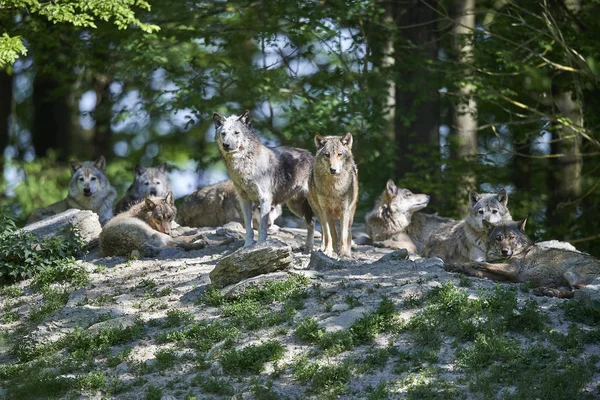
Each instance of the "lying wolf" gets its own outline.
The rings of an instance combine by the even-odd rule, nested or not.
[[[269,215],[272,205],[285,203],[293,213],[303,219],[307,225],[306,251],[311,251],[313,244],[314,229],[313,212],[308,201],[308,180],[313,159],[312,154],[306,150],[281,146],[270,148],[261,144],[257,136],[252,130],[250,113],[247,109],[241,116],[224,117],[215,112],[213,118],[216,129],[215,140],[225,163],[239,200],[246,230],[245,247],[254,244],[254,235],[252,227],[252,202],[260,206],[260,214],[258,242],[266,241]]]
[[[162,163],[156,168],[146,168],[136,164],[134,171],[134,181],[127,190],[124,196],[116,203],[114,210],[115,215],[127,210],[133,205],[141,201],[148,196],[163,197],[167,195],[171,190],[166,172],[166,164]]]
[[[194,227],[217,227],[233,221],[243,223],[243,220],[239,202],[232,181],[229,180],[207,186],[199,189],[187,196],[178,208],[176,220],[180,225]],[[282,213],[282,206],[278,204],[272,205],[268,220],[268,226],[271,227],[275,221]],[[253,205],[253,228],[257,229],[259,225],[260,215],[260,209],[257,205]]]
[[[111,186],[109,181],[104,172],[106,165],[105,157],[101,156],[95,162],[87,161],[81,163],[75,160],[71,160],[70,167],[72,176],[70,180],[68,194],[65,199],[43,208],[39,208],[34,211],[28,220],[26,224],[30,224],[65,211],[72,208],[83,210],[90,210],[98,214],[101,225],[104,225],[113,215],[113,204],[117,196],[116,190]]]
[[[137,250],[142,256],[149,257],[157,256],[164,248],[172,246],[180,246],[186,250],[203,249],[207,244],[203,241],[195,243],[189,243],[169,237],[171,230],[171,225],[176,213],[172,192],[168,192],[167,197],[148,197],[143,201],[134,205],[128,210],[117,215],[105,225],[99,237],[101,256],[111,256],[115,255],[128,256]]]
[[[398,188],[392,180],[388,180],[385,190],[378,198],[373,209],[365,217],[367,233],[376,247],[404,248],[413,253],[421,254],[425,245],[432,233],[447,223],[456,222],[451,219],[440,217],[435,214],[428,214],[417,212],[427,206],[429,202],[429,196],[424,194],[413,194],[409,189]]]
[[[323,239],[322,250],[327,256],[332,256],[334,249],[338,249],[338,236],[335,222],[339,219],[340,229],[339,256],[344,257],[350,257],[352,240],[351,229],[357,204],[358,194],[358,171],[352,153],[353,137],[349,132],[342,136],[322,136],[318,134],[314,138],[317,150],[309,181],[309,201],[313,211],[317,214],[321,224]]]
[[[470,207],[465,219],[454,223],[449,223],[432,234],[423,251],[425,257],[439,257],[447,263],[456,263],[474,261],[485,261],[487,249],[487,232],[483,225],[483,221],[494,223],[513,220],[507,207],[508,197],[506,190],[502,189],[496,194],[479,194],[474,191],[469,192]]]
[[[526,219],[519,222],[502,222],[495,225],[484,220],[484,225],[489,233],[487,240],[488,248],[486,258],[488,262],[460,264],[446,264],[445,268],[450,271],[466,273],[473,276],[498,280],[504,280],[512,282],[531,282],[536,289],[533,293],[551,296],[569,298],[573,296],[573,290],[587,285],[593,280],[600,275],[600,260],[581,252],[549,247],[533,243],[525,233]]]

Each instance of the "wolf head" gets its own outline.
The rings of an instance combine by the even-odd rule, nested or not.
[[[314,138],[317,151],[315,159],[315,163],[319,169],[328,169],[330,173],[334,175],[340,173],[345,167],[347,161],[353,159],[352,152],[353,137],[350,132],[342,136],[322,136],[317,133]]]
[[[171,190],[166,172],[166,164],[162,163],[156,168],[145,168],[139,165],[139,164],[135,166],[135,173],[133,185],[133,191],[137,198],[142,198],[152,196],[164,197]]]
[[[495,194],[479,194],[473,190],[469,194],[470,207],[466,218],[465,219],[468,224],[479,231],[484,231],[483,220],[494,224],[501,221],[510,221],[512,218],[507,207],[508,195],[504,188]]]
[[[70,168],[72,174],[69,187],[69,195],[79,199],[81,195],[87,198],[91,198],[96,194],[101,192],[110,186],[107,178],[104,173],[106,165],[105,157],[101,156],[94,162],[89,161],[79,162],[73,159],[70,164]]]
[[[169,191],[165,197],[146,197],[143,210],[146,214],[144,219],[153,229],[169,235],[171,231],[171,223],[174,219],[176,215],[176,208],[174,204],[173,194]]]
[[[239,116],[224,117],[217,113],[214,113],[213,118],[216,130],[215,135],[215,140],[221,153],[225,156],[229,154],[234,154],[247,148],[250,143],[258,142],[258,139],[252,130],[250,111],[247,110]]]
[[[282,212],[282,206],[279,204],[275,205],[272,205],[268,220],[268,227],[272,226],[277,218],[281,216]],[[260,206],[256,204],[253,204],[252,224],[255,229],[258,229],[259,225],[260,217]]]
[[[487,261],[497,261],[509,258],[520,253],[532,245],[532,241],[525,233],[525,227],[527,219],[516,222],[511,221],[494,224],[484,220],[483,224],[488,233],[488,248],[486,256]]]
[[[424,194],[413,194],[410,190],[402,188],[398,188],[390,178],[387,183],[384,191],[380,199],[381,208],[382,207],[386,208],[389,213],[394,214],[399,214],[397,213],[405,214],[409,217],[415,212],[425,208],[428,204],[430,197]]]

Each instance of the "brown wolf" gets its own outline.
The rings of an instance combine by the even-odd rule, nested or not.
[[[483,221],[494,223],[513,220],[507,207],[508,197],[506,190],[502,189],[496,194],[479,194],[474,191],[469,192],[470,207],[465,219],[454,223],[448,223],[432,234],[423,251],[425,257],[438,257],[449,263],[456,263],[474,261],[485,261],[487,249],[487,232],[483,225]]]
[[[132,206],[129,210],[119,214],[109,221],[104,227],[100,235],[100,247],[102,256],[110,256],[114,255],[129,256],[135,249],[143,256],[156,256],[165,248],[171,246],[179,246],[187,250],[200,249],[206,246],[206,242],[188,243],[181,240],[177,240],[169,236],[171,229],[171,225],[176,213],[172,192],[169,192],[166,197],[148,197],[143,201]]]
[[[487,262],[479,263],[455,264],[449,264],[445,266],[447,270],[466,273],[478,277],[485,277],[496,280],[506,280],[512,282],[531,282],[536,289],[534,293],[559,297],[572,297],[573,290],[588,285],[592,280],[600,275],[600,260],[581,252],[542,246],[533,243],[525,233],[526,219],[519,222],[502,222],[496,225],[483,221],[489,233],[488,238]]]
[[[373,209],[365,217],[367,233],[372,240],[374,245],[381,247],[388,247],[397,249],[404,248],[413,253],[421,254],[425,244],[433,232],[445,223],[454,222],[451,219],[440,217],[435,214],[428,214],[416,212],[428,206],[429,196],[424,194],[413,194],[409,189],[398,188],[392,180],[388,180],[385,190],[378,198]]]
[[[58,202],[43,208],[39,208],[34,211],[26,223],[30,224],[65,211],[72,208],[83,210],[90,210],[98,214],[101,225],[104,225],[113,215],[112,209],[117,193],[110,183],[104,172],[106,165],[105,157],[101,156],[94,162],[86,161],[81,163],[75,160],[70,161],[71,176],[68,194],[66,198]]]
[[[232,181],[228,180],[201,188],[192,193],[185,198],[178,208],[176,220],[180,225],[194,227],[217,227],[233,221],[243,223],[242,215],[234,186]],[[276,205],[272,204],[268,220],[268,227],[272,226],[277,218],[282,214],[282,207],[278,204]],[[260,214],[260,208],[253,204],[253,226],[256,230],[259,226]]]
[[[164,197],[171,190],[166,172],[166,164],[162,163],[156,168],[146,168],[136,164],[134,171],[134,180],[123,197],[116,203],[114,210],[115,215],[119,213],[127,210],[133,205],[141,201],[145,198],[150,196],[159,197]]]
[[[215,139],[219,150],[224,160],[239,200],[246,230],[245,247],[254,244],[254,235],[252,227],[252,202],[260,206],[260,214],[258,242],[266,241],[269,215],[272,205],[285,203],[293,213],[303,219],[307,225],[306,251],[312,250],[314,229],[313,212],[308,202],[308,179],[313,159],[312,153],[302,149],[281,146],[270,148],[261,144],[257,136],[252,130],[250,113],[247,109],[241,116],[224,117],[215,112],[213,118],[216,128]]]
[[[334,251],[338,246],[338,237],[340,237],[339,256],[346,257],[351,257],[351,228],[357,204],[358,194],[358,172],[352,153],[353,137],[349,132],[342,136],[322,136],[318,134],[314,138],[317,150],[309,181],[309,200],[313,209],[318,216],[322,227],[323,241],[322,250],[327,256],[332,256]],[[336,230],[336,219],[340,224],[340,236]]]

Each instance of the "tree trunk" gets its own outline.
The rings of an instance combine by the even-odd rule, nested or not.
[[[4,152],[9,143],[9,120],[12,108],[12,89],[13,77],[4,71],[0,71],[0,179],[3,179],[4,167]]]
[[[454,111],[454,133],[456,137],[455,157],[469,164],[476,163],[477,147],[477,131],[478,125],[476,100],[472,95],[473,87],[468,78],[472,73],[473,53],[473,43],[472,36],[475,30],[475,0],[457,0],[456,5],[456,17],[453,31],[455,47],[458,61],[464,68],[464,77],[458,85],[459,98]],[[476,189],[476,176],[472,167],[469,172],[462,175],[458,184],[459,192],[458,194],[460,213],[465,214],[468,208],[468,192],[472,189]]]
[[[94,114],[96,124],[95,127],[95,132],[93,140],[94,150],[95,151],[94,158],[95,159],[102,155],[107,159],[112,158],[112,144],[111,140],[112,132],[111,126],[112,114],[112,104],[110,91],[109,89],[110,79],[107,75],[99,74],[95,77],[96,89],[96,106]]]
[[[395,52],[398,73],[395,92],[395,132],[397,160],[396,165],[396,178],[400,180],[410,173],[415,173],[419,177],[430,179],[440,178],[439,162],[439,143],[440,105],[437,78],[432,71],[427,69],[428,62],[436,60],[438,51],[438,41],[436,26],[435,0],[407,0],[395,2],[395,17],[402,36],[397,42]]]

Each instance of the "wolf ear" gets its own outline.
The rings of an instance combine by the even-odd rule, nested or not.
[[[155,209],[157,205],[156,204],[156,203],[152,201],[149,197],[146,197],[145,200],[145,207],[150,211]]]
[[[327,139],[319,134],[320,133],[316,133],[314,139],[315,144],[317,148],[318,149],[322,148],[325,144],[327,141]]]
[[[494,229],[495,225],[492,223],[484,219],[482,222],[484,228],[488,233],[492,231]]]
[[[518,222],[519,230],[523,233],[525,233],[525,228],[527,221],[528,217],[527,217],[521,221]]]
[[[345,134],[340,140],[342,144],[350,149],[352,148],[353,142],[353,137],[351,133],[349,132]]]
[[[106,163],[106,161],[103,155],[102,155],[95,161],[94,166],[97,168],[102,171],[105,171]]]
[[[165,173],[166,171],[166,163],[162,163],[157,167],[159,168],[157,168],[160,173]]]
[[[475,205],[481,198],[481,195],[476,192],[475,190],[471,190],[469,193],[469,199],[471,207]]]
[[[506,189],[501,189],[496,195],[496,197],[500,203],[502,203],[506,208],[508,200],[508,195]]]
[[[136,176],[141,176],[146,170],[146,168],[145,168],[139,164],[136,164],[134,171],[135,171]]]
[[[166,203],[170,205],[174,205],[174,202],[172,190],[171,192],[170,190],[164,199],[165,203]]]
[[[249,110],[245,110],[238,118],[238,120],[248,127],[250,127],[251,123],[251,114]]]
[[[386,184],[386,190],[391,194],[395,194],[397,189],[397,187],[392,179],[389,179]]]
[[[221,115],[219,113],[215,112],[213,115],[213,121],[217,129],[222,126],[225,120],[225,118]]]
[[[73,174],[82,167],[82,164],[76,160],[72,159],[70,163],[70,169],[72,173]]]

